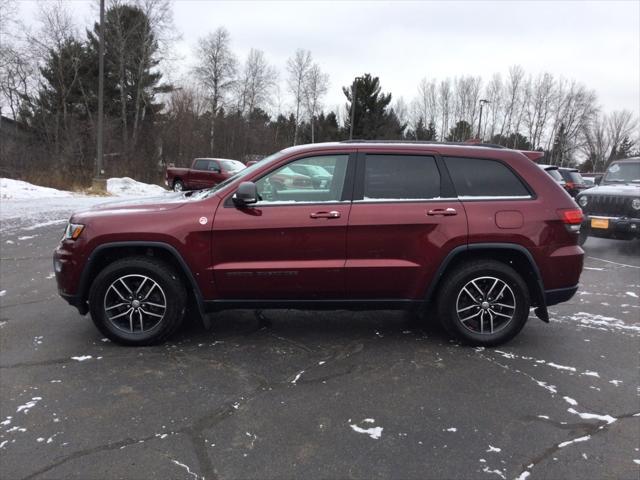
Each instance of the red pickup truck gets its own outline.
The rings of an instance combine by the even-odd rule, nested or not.
[[[221,182],[247,167],[241,162],[236,160],[215,158],[195,158],[191,168],[182,168],[168,167],[165,176],[165,184],[175,191],[192,190],[207,188],[211,187]]]

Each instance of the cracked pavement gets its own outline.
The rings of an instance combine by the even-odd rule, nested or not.
[[[1,238],[0,310],[0,477],[10,479],[170,478],[174,479],[291,478],[477,478],[532,479],[637,478],[640,472],[640,420],[638,360],[640,325],[640,243],[589,239],[585,246],[587,257],[579,294],[569,302],[552,308],[549,326],[532,317],[516,340],[495,349],[468,348],[449,340],[437,326],[421,323],[408,313],[383,311],[358,312],[232,311],[216,314],[210,332],[191,324],[166,345],[144,348],[124,348],[104,340],[87,317],[82,317],[57,296],[50,255],[61,233],[61,224],[28,231],[4,231]]]

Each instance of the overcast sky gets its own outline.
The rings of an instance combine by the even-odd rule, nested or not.
[[[269,61],[277,67],[283,77],[287,58],[298,48],[310,49],[314,58],[330,76],[330,89],[325,102],[328,109],[344,103],[341,86],[350,84],[354,76],[367,72],[379,77],[384,91],[391,91],[395,98],[402,96],[408,102],[415,96],[418,82],[424,77],[441,79],[464,75],[481,75],[486,83],[494,72],[506,73],[510,65],[521,64],[527,73],[549,72],[555,75],[577,80],[596,91],[604,111],[627,109],[640,113],[640,1],[561,2],[557,1],[477,1],[455,2],[401,1],[304,1],[218,2],[203,0],[174,0],[174,23],[182,38],[174,48],[178,58],[173,72],[187,73],[189,65],[196,60],[192,52],[198,38],[223,25],[230,31],[234,51],[242,60],[252,46],[264,50]],[[96,1],[70,0],[69,4],[82,27],[92,20],[97,11]],[[34,27],[35,2],[21,2],[22,18]]]

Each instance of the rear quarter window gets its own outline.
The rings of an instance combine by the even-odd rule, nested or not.
[[[514,197],[527,198],[531,196],[530,192],[522,182],[509,167],[498,161],[486,159],[451,157],[445,157],[444,162],[450,174],[458,196],[471,198],[480,197]]]

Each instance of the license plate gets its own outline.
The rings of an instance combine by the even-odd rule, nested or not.
[[[609,221],[608,219],[596,218],[592,218],[591,221],[591,228],[602,229],[608,229],[609,225]]]

